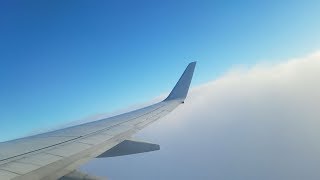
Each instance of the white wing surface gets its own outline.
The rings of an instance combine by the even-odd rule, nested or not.
[[[100,158],[146,152],[160,149],[159,145],[142,142],[138,142],[130,139],[136,132],[169,113],[182,103],[184,103],[190,85],[196,62],[192,62],[188,66],[172,91],[168,97],[163,101],[147,107],[113,117],[58,130],[46,133],[9,141],[0,143],[0,179],[5,180],[9,179],[22,180],[53,179],[66,179],[70,178],[77,179],[76,176],[83,180],[85,176],[89,179],[89,175],[84,175],[74,170],[78,167],[93,158]]]

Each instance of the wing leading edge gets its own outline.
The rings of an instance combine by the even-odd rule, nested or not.
[[[0,143],[0,179],[30,180],[43,179],[57,179],[76,175],[75,170],[81,165],[93,158],[120,155],[125,155],[152,151],[160,149],[159,145],[142,142],[138,142],[130,140],[133,135],[140,130],[155,121],[170,113],[185,100],[188,92],[195,67],[196,62],[192,62],[187,67],[177,83],[167,98],[163,101],[147,107],[113,117],[58,130],[15,140]]]

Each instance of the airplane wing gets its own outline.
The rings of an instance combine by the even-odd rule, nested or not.
[[[158,145],[145,142],[135,141],[131,139],[132,135],[148,125],[171,112],[185,100],[193,74],[196,62],[192,62],[188,66],[168,97],[163,101],[144,108],[112,117],[54,131],[27,137],[0,143],[0,179],[5,180],[9,179],[20,180],[55,179],[91,179],[95,178],[77,171],[76,168],[93,158],[101,158],[147,152],[161,149]]]

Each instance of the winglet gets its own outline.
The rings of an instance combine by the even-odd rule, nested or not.
[[[192,78],[193,74],[196,64],[196,62],[191,62],[187,67],[177,83],[169,95],[164,101],[175,100],[181,100],[183,103],[187,95]]]

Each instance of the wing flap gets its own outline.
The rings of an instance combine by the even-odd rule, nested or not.
[[[16,162],[26,163],[25,164],[31,163],[29,164],[35,164],[40,166],[44,166],[57,161],[62,159],[62,157],[60,156],[50,154],[46,153],[41,153],[20,159]]]
[[[4,170],[0,170],[0,174],[1,180],[9,180],[19,176],[19,174],[18,174]]]
[[[0,166],[1,170],[4,170],[12,172],[19,174],[24,174],[30,172],[39,168],[40,168],[40,166],[28,163],[14,162],[13,162]]]

